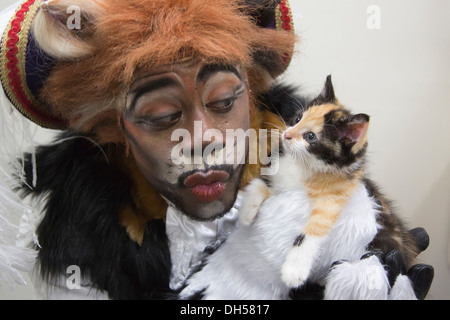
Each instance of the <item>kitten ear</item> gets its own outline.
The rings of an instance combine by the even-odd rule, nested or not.
[[[312,101],[310,105],[319,105],[329,103],[334,103],[336,102],[336,98],[331,78],[331,75],[328,75],[323,89],[319,96]]]
[[[334,89],[332,82],[331,75],[328,75],[326,79],[325,85],[323,90],[321,94],[322,99],[323,99],[328,102],[334,102],[336,99]]]
[[[347,145],[359,143],[364,143],[367,135],[370,117],[365,114],[359,114],[353,115],[348,117],[343,120],[343,124],[339,127],[340,135],[340,139]]]

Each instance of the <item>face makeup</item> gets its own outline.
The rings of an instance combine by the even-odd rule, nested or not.
[[[244,165],[243,163],[216,163],[206,156],[198,161],[192,158],[198,154],[202,155],[207,148],[213,144],[218,154],[222,148],[228,151],[236,146],[230,143],[227,147],[226,135],[228,130],[248,130],[250,126],[249,99],[245,74],[241,67],[237,66],[207,64],[203,62],[191,61],[174,65],[138,72],[130,88],[123,123],[130,149],[137,165],[151,186],[173,205],[192,218],[199,220],[212,220],[226,213],[234,204],[239,187]],[[173,149],[181,145],[185,151],[182,156],[188,161],[177,163],[173,162],[172,153]],[[172,133],[176,130],[183,130],[191,134],[181,139],[173,139]],[[212,136],[207,134],[212,130],[218,134]]]

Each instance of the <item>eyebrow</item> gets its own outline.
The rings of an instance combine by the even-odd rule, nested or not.
[[[208,64],[203,67],[198,74],[196,80],[205,83],[211,75],[218,72],[230,72],[234,74],[242,81],[242,76],[240,72],[238,71],[236,67],[230,65],[222,64]]]
[[[130,93],[134,95],[131,102],[129,106],[129,112],[133,112],[135,108],[137,100],[143,95],[152,91],[159,90],[159,89],[177,85],[176,81],[174,79],[170,78],[160,78],[162,79],[157,79],[148,81],[132,90]]]

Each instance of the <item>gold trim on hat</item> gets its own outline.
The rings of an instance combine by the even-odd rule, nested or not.
[[[8,34],[12,27],[12,22],[17,18],[17,14],[20,10],[24,13],[24,17],[20,24],[20,29],[17,33],[18,41],[16,44],[17,50],[16,56],[18,60],[17,67],[19,71],[20,81],[22,89],[28,99],[36,110],[36,112],[46,114],[51,117],[46,107],[42,105],[32,93],[28,87],[26,80],[26,54],[29,34],[33,20],[38,10],[43,2],[43,0],[36,0],[32,2],[27,0],[21,3],[10,20],[5,29],[1,42],[0,71],[0,80],[6,94],[14,106],[26,117],[37,124],[43,127],[55,129],[62,129],[61,124],[50,122],[30,114],[26,108],[22,104],[14,92],[9,75],[10,71],[7,66],[8,60],[6,55],[8,51],[7,44],[9,38]],[[22,10],[24,4],[30,3],[28,10]]]

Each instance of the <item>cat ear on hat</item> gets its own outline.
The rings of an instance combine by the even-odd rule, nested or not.
[[[68,125],[67,121],[54,113],[39,97],[44,84],[52,70],[57,60],[73,60],[89,54],[92,48],[86,40],[86,30],[90,24],[89,22],[96,14],[98,7],[95,1],[71,0],[37,0],[33,1],[25,1],[19,6],[7,25],[1,41],[0,77],[3,89],[10,103],[26,117],[42,127],[54,129],[66,129]]]
[[[60,60],[75,59],[91,54],[92,49],[92,45],[90,45],[88,39],[90,34],[88,30],[92,25],[99,12],[99,5],[94,1],[72,0],[62,0],[54,1],[50,0],[42,2],[40,9],[33,21],[33,28],[36,40],[40,48],[53,57]]]

